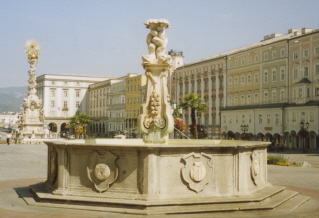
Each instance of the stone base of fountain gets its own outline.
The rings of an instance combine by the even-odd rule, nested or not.
[[[170,140],[168,145],[145,144],[139,139],[127,139],[123,140],[109,139],[98,139],[94,140],[78,140],[55,142],[45,142],[48,146],[48,178],[45,183],[31,186],[32,195],[40,202],[36,205],[52,205],[79,209],[137,214],[170,214],[257,210],[271,210],[281,205],[295,207],[307,201],[309,197],[301,196],[296,192],[286,190],[285,187],[273,186],[267,182],[267,142],[254,142],[219,140],[194,140],[195,144],[188,140]],[[289,200],[289,204],[284,203]]]

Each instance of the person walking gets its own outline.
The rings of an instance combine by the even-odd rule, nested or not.
[[[8,133],[6,137],[7,139],[7,145],[10,145],[10,142],[12,135],[11,133]]]

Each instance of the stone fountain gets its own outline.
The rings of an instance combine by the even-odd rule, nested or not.
[[[143,135],[143,139],[95,139],[54,142],[45,142],[48,146],[48,173],[46,182],[31,186],[31,190],[36,201],[25,198],[30,205],[48,206],[88,210],[147,215],[152,214],[175,214],[192,213],[233,212],[257,210],[272,210],[282,205],[288,208],[288,204],[293,207],[309,199],[305,197],[296,197],[298,192],[288,191],[283,187],[270,185],[267,181],[267,150],[268,142],[260,142],[225,140],[190,140],[176,139],[168,140],[168,135],[173,129],[173,120],[166,83],[167,71],[170,65],[170,56],[165,55],[167,40],[165,29],[169,27],[169,21],[162,19],[150,19],[145,24],[150,31],[146,39],[149,54],[142,57],[144,70],[147,76],[147,93],[141,108],[138,125],[139,129]]]

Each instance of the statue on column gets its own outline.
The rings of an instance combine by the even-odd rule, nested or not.
[[[25,138],[37,138],[42,137],[44,133],[43,130],[44,117],[42,100],[38,97],[36,87],[37,87],[35,71],[36,71],[36,65],[38,62],[38,56],[40,53],[40,47],[38,41],[31,39],[33,40],[28,40],[25,46],[25,51],[28,55],[28,61],[30,65],[30,69],[28,72],[29,76],[28,83],[29,83],[28,88],[28,94],[24,97],[23,104],[22,103],[23,108],[22,115],[20,119],[20,123],[21,135],[24,135]]]
[[[174,125],[173,117],[171,113],[170,97],[167,88],[167,81],[168,71],[170,67],[171,59],[170,55],[165,55],[168,40],[165,34],[165,28],[169,28],[169,22],[164,19],[150,19],[145,24],[146,28],[150,29],[150,33],[147,36],[146,41],[148,48],[149,54],[142,56],[143,63],[142,64],[146,72],[147,79],[146,98],[141,106],[141,113],[138,120],[138,126],[139,130],[143,135],[143,139],[145,143],[167,143],[168,139],[168,134],[173,131]]]

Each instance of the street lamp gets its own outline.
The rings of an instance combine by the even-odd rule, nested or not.
[[[307,132],[309,125],[309,124],[308,120],[305,124],[302,120],[299,124],[300,125],[300,129],[301,129],[298,135],[302,138],[303,138],[303,152],[304,154],[306,150],[305,145],[305,141],[308,131]]]
[[[246,139],[246,131],[248,131],[249,126],[247,125],[243,125],[242,123],[241,127],[240,125],[241,131],[243,131],[243,137],[242,138]]]

